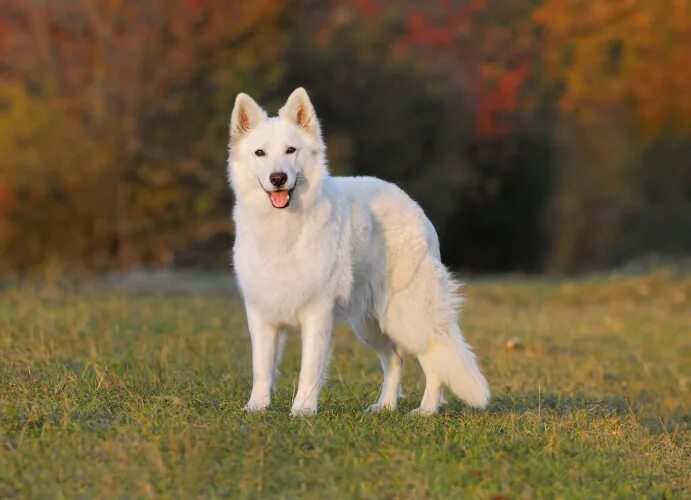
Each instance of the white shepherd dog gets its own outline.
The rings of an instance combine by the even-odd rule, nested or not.
[[[301,327],[302,356],[298,387],[291,411],[292,415],[313,415],[317,410],[319,393],[326,377],[334,321],[346,319],[360,340],[377,352],[384,374],[380,395],[368,411],[394,410],[398,402],[404,352],[417,356],[426,376],[426,388],[417,414],[435,414],[443,400],[443,386],[474,407],[486,407],[490,396],[488,385],[458,327],[459,288],[441,261],[436,231],[419,206],[396,185],[371,177],[332,177],[328,174],[320,125],[306,91],[300,87],[293,92],[276,117],[270,117],[248,94],[238,94],[231,117],[230,132],[229,180],[235,195],[234,219],[236,226],[234,264],[245,304],[252,345],[253,385],[245,411],[263,411],[270,403],[287,326]]]

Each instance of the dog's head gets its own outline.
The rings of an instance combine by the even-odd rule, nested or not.
[[[289,209],[296,210],[309,206],[317,197],[326,171],[324,156],[325,150],[320,127],[314,108],[305,90],[299,87],[290,96],[276,117],[268,117],[266,113],[249,95],[241,93],[237,96],[231,117],[230,132],[229,178],[239,204],[248,205],[260,212]]]

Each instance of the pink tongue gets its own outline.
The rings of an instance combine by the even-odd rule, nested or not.
[[[283,190],[271,192],[271,201],[274,207],[279,208],[283,208],[287,206],[289,201],[289,195],[288,191]]]

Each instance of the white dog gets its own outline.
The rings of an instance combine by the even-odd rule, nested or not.
[[[376,351],[385,375],[379,398],[368,411],[395,410],[400,387],[403,352],[417,356],[426,376],[426,386],[420,407],[414,412],[425,415],[436,413],[443,398],[443,385],[472,406],[485,407],[490,397],[488,385],[458,327],[459,288],[441,262],[436,231],[419,206],[397,186],[372,177],[332,177],[328,174],[320,125],[305,89],[296,88],[276,117],[269,117],[249,95],[238,94],[231,117],[230,132],[229,178],[236,197],[234,263],[245,304],[252,345],[253,385],[246,411],[260,411],[269,406],[287,325],[301,327],[302,357],[298,388],[291,410],[292,415],[310,415],[316,413],[319,393],[326,376],[334,321],[346,318],[361,341]]]

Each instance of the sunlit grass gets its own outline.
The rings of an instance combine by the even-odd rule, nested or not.
[[[288,413],[299,366],[299,337],[291,334],[276,402],[264,415],[246,415],[240,410],[249,393],[251,368],[244,316],[238,298],[222,294],[132,295],[90,288],[64,291],[11,286],[0,295],[0,496],[286,496],[367,496],[404,497],[478,495],[642,496],[651,494],[681,497],[689,492],[691,365],[691,280],[660,273],[642,277],[554,282],[517,280],[471,284],[464,289],[468,299],[461,322],[494,391],[488,411],[471,410],[454,399],[438,417],[424,419],[405,416],[419,401],[423,383],[416,362],[408,361],[404,381],[406,396],[398,412],[382,416],[361,413],[374,399],[381,379],[377,360],[342,327],[337,330],[330,378],[320,401],[320,415],[309,419],[292,419]],[[506,350],[506,340],[518,337],[522,349]]]

